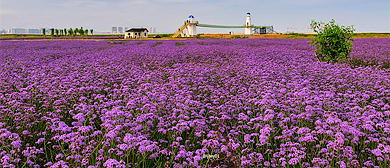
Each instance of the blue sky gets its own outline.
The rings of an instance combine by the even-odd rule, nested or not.
[[[110,31],[112,26],[131,27],[156,27],[158,32],[173,33],[191,13],[200,23],[230,25],[241,25],[245,24],[246,13],[251,11],[252,17],[252,23],[255,25],[273,25],[276,31],[281,32],[293,31],[294,32],[311,32],[308,28],[312,19],[328,22],[332,17],[338,23],[344,25],[354,25],[357,32],[390,32],[390,0],[270,0],[266,1],[260,0],[0,0],[0,29],[17,28],[40,28],[45,27],[64,28],[77,27],[92,28],[96,31]],[[198,32],[208,33],[227,32],[231,31],[240,32],[244,30],[238,29],[213,29],[199,28]]]

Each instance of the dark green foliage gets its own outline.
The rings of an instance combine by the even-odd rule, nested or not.
[[[73,34],[74,33],[72,28],[70,28],[68,32],[71,37]]]
[[[163,44],[163,42],[157,42],[151,47],[155,47],[159,45]]]
[[[44,28],[42,28],[42,33],[45,37],[46,33],[46,29]]]
[[[64,31],[64,35],[67,35],[68,33],[66,28],[64,28],[63,31]]]
[[[381,66],[382,69],[390,69],[390,61],[386,61],[388,62],[383,62]]]
[[[353,34],[354,29],[353,26],[340,26],[335,23],[335,20],[331,20],[330,22],[326,24],[312,20],[311,26],[313,30],[317,35],[310,42],[310,44],[315,46],[315,52],[316,56],[319,61],[334,62],[338,62],[345,61],[349,60],[349,55],[351,51],[352,46]]]
[[[90,29],[90,32],[92,36],[93,34],[93,29]]]
[[[55,33],[57,37],[59,34],[59,30],[57,29],[55,29]]]
[[[160,37],[170,37],[174,34],[159,34]]]
[[[77,28],[75,28],[74,35],[78,35],[76,34],[79,33],[79,29]]]
[[[250,37],[246,36],[235,35],[231,37],[234,39],[245,39]]]
[[[175,45],[178,46],[183,45],[187,45],[185,43],[179,42],[175,42]]]
[[[351,59],[349,62],[349,63],[353,68],[360,67],[375,66],[379,65],[377,64],[379,63],[372,61],[374,62],[369,62],[359,59]]]
[[[88,35],[88,29],[85,29],[84,32],[85,35]]]
[[[390,69],[390,61],[381,62],[381,63],[374,60],[375,61],[366,61],[359,59],[351,59],[349,62],[349,63],[352,68],[363,67],[377,67],[381,69]]]
[[[54,36],[55,33],[54,28],[51,28],[50,30],[51,32],[51,36]]]
[[[82,26],[80,30],[79,28],[79,33],[80,35],[84,35],[84,31]]]

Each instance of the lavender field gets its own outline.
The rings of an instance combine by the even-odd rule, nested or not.
[[[172,167],[376,167],[388,168],[390,163],[390,69],[382,68],[384,64],[390,62],[390,38],[380,39],[355,39],[352,54],[353,59],[377,63],[372,66],[352,66],[348,64],[330,64],[316,61],[314,50],[305,39],[259,39],[221,40],[156,41],[48,41],[0,41],[0,163],[5,167]]]

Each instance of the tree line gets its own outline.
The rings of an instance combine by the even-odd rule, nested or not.
[[[56,29],[52,28],[48,30],[50,30],[50,35],[54,37],[55,36],[80,36],[89,35],[89,32],[92,36],[93,34],[93,29],[83,29],[83,27],[79,28],[71,29],[73,28],[65,29],[67,28],[61,29]],[[46,28],[43,28],[42,31],[43,35],[46,36]]]

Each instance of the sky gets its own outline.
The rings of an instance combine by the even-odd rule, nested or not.
[[[247,11],[251,13],[252,24],[264,26],[273,26],[276,32],[311,32],[309,27],[311,20],[327,22],[334,18],[339,25],[353,25],[357,32],[385,32],[390,33],[390,0],[270,0],[266,1],[262,0],[0,0],[0,29],[19,28],[69,28],[82,27],[88,29],[93,28],[95,32],[109,32],[113,26],[124,27],[156,27],[157,32],[164,33],[172,33],[181,26],[188,16],[192,14],[199,23],[225,25],[244,25]],[[239,33],[245,31],[242,29],[224,29],[198,28],[198,33],[225,33],[230,31]]]

